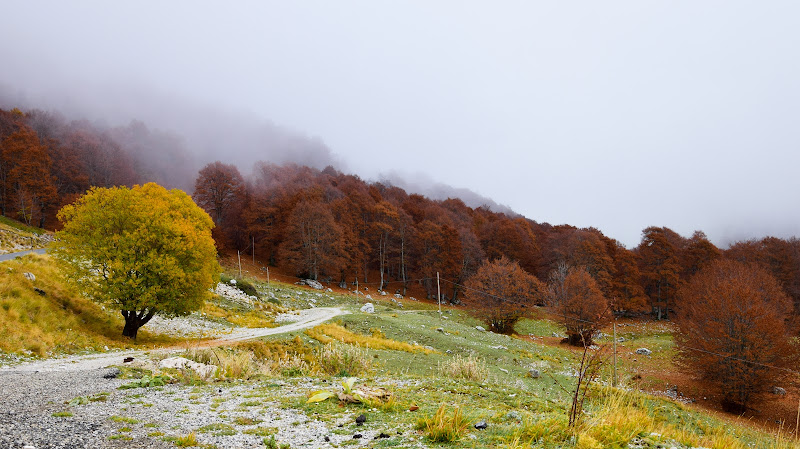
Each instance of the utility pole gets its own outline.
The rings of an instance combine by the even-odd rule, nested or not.
[[[442,316],[441,307],[441,300],[440,283],[439,272],[437,272],[437,289],[438,305],[440,320]]]
[[[266,267],[267,278],[267,282],[269,285],[270,281],[269,267]]]
[[[243,277],[242,276],[241,263],[240,252],[241,251],[237,250],[237,255],[239,271],[239,278]]]
[[[254,241],[254,237],[253,235],[251,244],[252,248],[252,255],[253,263],[255,266],[255,261],[254,254],[255,250]]]
[[[612,387],[616,387],[618,382],[617,371],[617,346],[616,323],[616,316],[613,323],[613,367],[614,367],[612,383]]]

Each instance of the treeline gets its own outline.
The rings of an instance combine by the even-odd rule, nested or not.
[[[169,187],[189,188],[196,174],[196,169],[189,153],[183,146],[179,138],[171,134],[149,130],[143,123],[135,121],[124,127],[108,128],[83,120],[70,122],[57,113],[36,110],[24,113],[18,109],[0,110],[0,213],[34,226],[52,228],[57,226],[55,215],[62,206],[70,203],[92,186],[108,187],[120,185],[129,186],[150,181]]]
[[[462,300],[461,286],[474,274],[482,262],[505,256],[546,284],[559,267],[586,267],[616,314],[654,313],[656,317],[668,317],[677,307],[677,292],[695,273],[720,257],[759,264],[775,277],[800,311],[800,240],[768,238],[739,242],[724,250],[714,246],[701,231],[686,238],[667,228],[651,227],[644,230],[640,244],[631,250],[593,228],[581,229],[566,225],[556,226],[489,210],[486,206],[472,209],[456,198],[437,202],[390,185],[367,182],[329,167],[319,170],[303,166],[257,163],[252,176],[245,180],[236,167],[218,162],[209,164],[197,174],[192,156],[177,135],[148,129],[141,121],[114,128],[79,120],[70,122],[56,112],[0,110],[0,213],[31,225],[53,229],[57,227],[56,212],[93,186],[106,187],[150,182],[191,190],[194,183],[194,199],[208,211],[217,225],[215,236],[219,246],[244,250],[254,245],[259,259],[292,269],[296,275],[344,283],[363,282],[379,284],[384,290],[403,290],[419,278],[429,297],[434,297],[436,273],[455,283],[443,283],[443,296],[454,303]]]
[[[715,247],[701,231],[687,238],[665,227],[645,228],[640,245],[631,250],[593,228],[581,229],[566,225],[555,226],[480,208],[470,208],[457,198],[437,202],[386,184],[365,182],[356,176],[341,173],[331,167],[321,170],[295,165],[256,164],[253,178],[246,181],[235,166],[216,162],[203,167],[196,181],[194,199],[215,218],[217,244],[242,250],[254,247],[259,258],[293,270],[296,275],[340,283],[375,283],[387,291],[403,290],[413,281],[421,282],[430,298],[436,293],[435,273],[456,283],[442,284],[444,298],[456,303],[462,298],[460,288],[476,271],[482,262],[505,256],[546,284],[559,267],[584,267],[594,279],[616,314],[652,313],[659,318],[667,318],[675,308],[678,291],[696,273],[715,260],[723,257],[760,264],[773,274],[796,305],[800,304],[800,240],[785,240],[772,237],[736,243],[726,250]]]

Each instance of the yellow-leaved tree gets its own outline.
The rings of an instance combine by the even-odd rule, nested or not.
[[[67,277],[95,300],[120,310],[125,320],[123,335],[135,339],[139,328],[156,315],[171,317],[185,315],[200,308],[218,278],[220,270],[211,233],[213,221],[185,192],[175,189],[169,191],[152,182],[142,186],[105,188],[93,188],[75,202],[61,209],[58,216],[64,227],[57,234],[50,252],[63,263]]]

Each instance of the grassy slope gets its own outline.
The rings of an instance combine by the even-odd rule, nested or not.
[[[0,254],[31,249],[32,248],[40,248],[46,246],[50,239],[50,235],[45,230],[28,226],[4,216],[0,216]]]
[[[372,373],[359,379],[370,386],[390,386],[397,400],[388,406],[338,405],[333,401],[307,405],[304,397],[287,397],[264,382],[252,381],[253,394],[281,402],[286,407],[302,409],[317,419],[333,423],[366,411],[371,428],[400,430],[404,435],[376,442],[373,447],[403,446],[412,439],[433,447],[537,447],[624,448],[635,437],[655,448],[656,443],[712,448],[799,447],[741,424],[736,424],[671,401],[632,391],[596,387],[587,403],[585,424],[573,433],[565,424],[577,353],[562,346],[544,345],[535,339],[513,338],[475,330],[478,321],[458,309],[448,309],[442,319],[432,305],[404,300],[405,308],[397,307],[385,297],[374,298],[376,314],[364,314],[357,310],[366,299],[277,283],[253,282],[266,297],[275,297],[286,307],[307,307],[309,303],[343,307],[352,313],[339,317],[338,322],[352,332],[369,335],[379,331],[388,338],[432,347],[436,351],[430,354],[385,350],[367,350],[373,361]],[[63,284],[53,263],[47,257],[31,256],[0,264],[0,347],[5,352],[31,351],[40,354],[97,350],[105,346],[129,346],[119,335],[122,323],[117,316],[80,297]],[[452,444],[431,443],[413,429],[419,417],[432,416],[442,403],[450,410],[459,407],[473,422],[482,419],[490,423],[485,432],[472,429]],[[478,357],[489,371],[483,382],[450,378],[439,368],[457,355]],[[661,330],[644,332],[632,325],[619,333],[627,338],[630,351],[641,345],[661,349],[668,355],[672,340]],[[558,326],[548,320],[528,320],[519,324],[518,332],[543,339],[559,332]],[[284,379],[310,391],[327,388],[338,382],[317,373],[310,377]],[[270,337],[266,340],[290,341],[299,338],[308,346],[319,347],[319,343],[303,332]],[[638,367],[627,360],[623,380],[628,380]],[[532,367],[545,374],[537,379],[525,376]],[[28,281],[21,273],[34,272],[37,281]],[[45,297],[34,292],[33,286],[46,291]],[[349,432],[354,429],[338,429],[332,424],[333,432]],[[408,412],[410,405],[418,405],[419,411]]]
[[[120,335],[124,322],[118,312],[107,310],[79,295],[64,283],[56,265],[49,256],[30,255],[0,263],[0,349],[2,358],[9,359],[9,354],[42,356],[104,350],[104,347],[114,348],[151,346],[155,343],[165,343],[173,340],[150,335],[147,331],[142,331],[136,345]],[[25,277],[23,273],[31,273],[36,277],[33,281]],[[43,294],[38,293],[35,288],[39,289]]]

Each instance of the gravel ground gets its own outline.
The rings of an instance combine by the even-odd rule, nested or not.
[[[164,438],[184,436],[194,431],[200,443],[219,448],[239,448],[264,447],[264,436],[272,434],[277,442],[295,448],[331,448],[346,442],[353,447],[371,446],[374,438],[382,432],[405,442],[399,447],[423,447],[414,436],[399,436],[395,430],[369,426],[355,427],[352,415],[322,422],[306,416],[302,411],[281,407],[281,399],[305,395],[326,386],[317,379],[272,379],[261,382],[218,383],[199,386],[174,385],[146,388],[118,389],[132,379],[119,379],[112,376],[119,370],[106,367],[113,364],[122,365],[122,357],[133,356],[139,361],[162,356],[171,350],[157,350],[148,354],[142,351],[120,351],[30,362],[0,367],[0,448],[18,449],[69,448],[163,448],[175,447]],[[291,331],[315,325],[342,311],[336,309],[318,308],[287,314],[277,321],[291,324],[269,329],[236,329],[217,343],[248,339],[267,334]],[[84,397],[83,403],[70,405],[70,401]],[[355,441],[354,434],[362,437]]]
[[[184,436],[194,431],[200,443],[223,448],[241,448],[264,447],[264,436],[271,433],[279,444],[290,444],[291,448],[331,448],[346,442],[353,447],[371,446],[373,440],[382,432],[390,433],[395,440],[406,441],[401,447],[423,447],[416,437],[398,435],[397,430],[370,426],[356,427],[352,415],[322,422],[309,417],[300,411],[282,407],[278,401],[282,398],[301,396],[320,388],[319,380],[310,378],[293,380],[273,379],[261,382],[220,383],[200,386],[170,385],[148,388],[118,389],[131,379],[106,378],[116,368],[103,368],[79,371],[23,372],[0,372],[0,389],[3,393],[4,405],[0,415],[0,447],[7,448],[166,448],[174,446],[163,438]],[[77,397],[105,397],[100,401],[90,401],[76,406],[67,403]],[[52,416],[67,411],[71,416]],[[354,434],[362,435],[358,442],[354,441]]]

